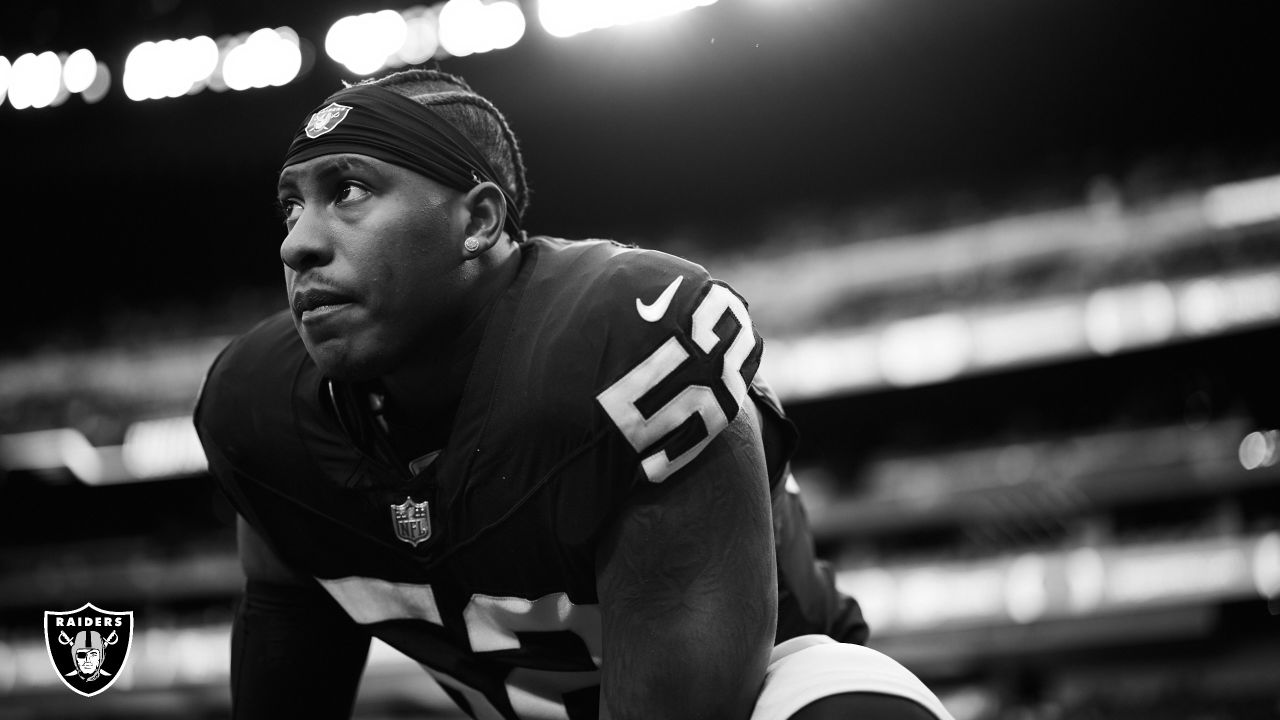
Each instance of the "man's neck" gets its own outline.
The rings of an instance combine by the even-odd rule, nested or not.
[[[393,424],[398,422],[408,430],[420,429],[430,436],[446,435],[463,393],[489,318],[498,298],[514,279],[519,266],[520,253],[514,244],[503,240],[502,248],[496,247],[474,262],[479,263],[471,293],[455,332],[449,334],[448,340],[425,350],[423,354],[400,369],[382,378],[389,410],[388,419]]]

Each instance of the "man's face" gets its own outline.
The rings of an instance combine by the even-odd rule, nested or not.
[[[448,344],[461,302],[466,275],[461,241],[467,217],[459,200],[462,195],[417,173],[361,154],[334,154],[289,166],[281,174],[277,195],[285,210],[288,233],[280,249],[294,322],[312,358],[326,375],[339,379],[360,380],[385,375],[435,345]]]
[[[79,648],[75,650],[75,659],[77,667],[80,673],[87,676],[92,675],[97,671],[102,662],[102,651],[94,648]]]

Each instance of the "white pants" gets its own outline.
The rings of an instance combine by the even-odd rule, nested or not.
[[[877,693],[901,697],[914,701],[931,712],[940,720],[954,720],[936,696],[912,673],[893,659],[875,650],[863,646],[841,643],[823,635],[804,635],[784,641],[773,649],[764,684],[750,720],[785,720],[807,705],[822,698],[842,693],[859,692]]]

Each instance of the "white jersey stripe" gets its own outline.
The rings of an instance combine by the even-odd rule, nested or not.
[[[336,579],[318,579],[321,584],[358,624],[369,624],[396,619],[420,619],[439,625],[443,624],[431,585],[391,582],[376,578],[350,576]]]

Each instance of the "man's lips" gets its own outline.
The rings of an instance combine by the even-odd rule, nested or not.
[[[296,291],[293,296],[292,307],[294,314],[298,316],[325,310],[351,303],[354,299],[349,295],[328,288],[311,288],[306,290]]]

